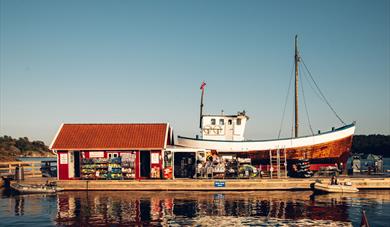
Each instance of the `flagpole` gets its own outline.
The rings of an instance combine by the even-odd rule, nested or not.
[[[204,88],[206,84],[203,80],[200,88],[202,90],[201,95],[200,111],[200,117],[199,128],[202,129],[202,125],[203,111],[203,105],[204,107],[203,102],[204,92]]]

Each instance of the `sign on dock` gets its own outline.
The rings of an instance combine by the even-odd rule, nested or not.
[[[225,187],[225,181],[215,181],[214,184],[215,187]]]

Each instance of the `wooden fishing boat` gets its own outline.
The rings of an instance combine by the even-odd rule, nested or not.
[[[203,103],[204,89],[206,84],[203,82],[201,87],[200,124],[199,126],[201,135],[194,138],[179,136],[176,145],[198,149],[213,150],[222,153],[234,153],[242,157],[252,158],[252,162],[266,166],[276,151],[280,155],[282,160],[290,166],[302,159],[308,159],[310,163],[310,171],[317,171],[321,168],[330,166],[337,167],[340,171],[345,169],[347,161],[350,155],[353,137],[355,130],[355,122],[347,124],[342,120],[329,103],[319,88],[309,72],[309,74],[322,99],[326,103],[343,125],[339,127],[329,127],[329,131],[315,133],[310,125],[311,135],[298,135],[298,67],[298,63],[302,61],[304,63],[298,52],[297,45],[297,36],[295,39],[295,99],[294,103],[295,109],[295,133],[289,138],[280,138],[280,127],[278,138],[267,140],[248,140],[244,139],[245,126],[249,118],[244,111],[239,112],[235,115],[218,114],[208,115],[203,114]],[[306,71],[308,70],[305,64]]]
[[[331,185],[333,184],[327,184],[320,182],[316,182],[314,185],[314,189],[315,193],[354,193],[360,191],[355,187],[354,187],[350,184],[345,183],[341,184],[337,184]]]
[[[11,183],[10,187],[15,191],[21,194],[25,194],[44,193],[55,193],[63,190],[63,188],[59,187],[54,184],[23,184],[15,182],[13,183]]]

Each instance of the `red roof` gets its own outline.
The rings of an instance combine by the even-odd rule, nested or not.
[[[165,148],[165,143],[167,140],[166,135],[167,137],[168,124],[164,123],[153,123],[149,124],[63,124],[60,129],[51,146],[50,149],[55,150],[126,150],[149,149],[161,149]]]

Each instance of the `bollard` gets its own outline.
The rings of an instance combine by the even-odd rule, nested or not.
[[[16,181],[20,181],[19,177],[19,173],[20,171],[19,166],[16,166],[15,170],[15,174],[14,178]]]
[[[23,166],[17,166],[15,169],[15,179],[16,181],[20,181],[24,180],[24,170]]]
[[[20,173],[20,180],[23,180],[21,181],[25,180],[24,169],[23,165],[22,167],[21,165],[20,169],[19,173],[20,171],[19,175]]]

